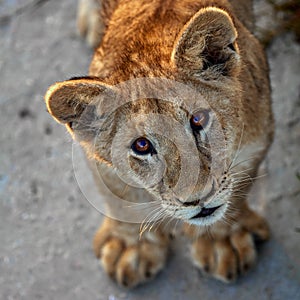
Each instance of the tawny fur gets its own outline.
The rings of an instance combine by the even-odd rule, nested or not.
[[[96,50],[90,66],[90,77],[77,78],[58,83],[50,87],[45,97],[48,110],[57,121],[65,125],[74,138],[80,142],[86,152],[101,194],[110,197],[105,187],[109,187],[114,194],[130,202],[156,201],[163,205],[165,214],[183,220],[185,233],[191,240],[191,255],[194,264],[204,272],[226,282],[234,281],[238,274],[245,272],[257,261],[253,235],[262,240],[269,239],[269,229],[265,220],[247,207],[246,197],[258,168],[272,140],[273,127],[267,62],[262,48],[251,32],[253,25],[252,1],[200,0],[122,0],[100,1],[90,0],[79,2],[78,21],[79,31]],[[140,225],[105,218],[94,239],[94,250],[105,271],[121,285],[131,287],[150,279],[163,268],[167,259],[169,239],[162,222],[155,226],[155,231],[140,233]],[[183,110],[183,104],[195,109],[199,103],[187,95],[179,101],[171,90],[166,92],[167,81],[161,82],[160,78],[176,81],[196,90],[218,117],[224,140],[224,149],[211,149],[223,153],[222,159],[226,167],[211,174],[211,155],[200,136],[193,134],[189,127],[190,111]],[[173,120],[183,128],[183,138],[178,140],[188,153],[192,147],[198,149],[195,155],[202,167],[194,188],[188,193],[182,192],[182,198],[174,199],[172,192],[179,179],[182,160],[180,152],[168,138],[155,135],[151,130],[151,120],[146,117],[150,114],[161,114]],[[145,184],[143,190],[128,186],[116,174],[118,167],[114,164],[111,149],[117,147],[128,154],[129,168],[126,175],[135,182],[146,182],[151,179],[151,174],[160,171],[156,156],[142,159],[133,155],[130,151],[131,139],[145,135],[156,142],[157,157],[163,158],[167,165],[162,181],[150,187]],[[221,203],[224,209],[209,227],[192,225],[191,210]],[[144,88],[155,93],[165,93],[171,100],[167,102],[145,97]],[[206,200],[200,197],[204,192],[205,183],[211,179],[214,196]],[[122,206],[113,207],[108,204],[108,215],[117,217]],[[163,122],[159,125],[171,135],[172,128]],[[117,96],[120,87],[127,96],[126,100]],[[115,137],[123,132],[117,144],[113,144]],[[141,78],[151,78],[145,86]],[[132,79],[131,87],[122,83]],[[100,137],[94,146],[94,140],[97,133]],[[99,169],[103,175],[99,182]],[[213,123],[207,130],[214,130]],[[128,101],[138,97],[140,101]],[[236,174],[244,175],[237,178]]]

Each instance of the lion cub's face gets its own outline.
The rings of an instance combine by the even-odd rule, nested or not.
[[[119,176],[127,185],[145,188],[160,202],[166,215],[182,219],[194,224],[206,225],[211,224],[223,216],[228,206],[228,201],[234,188],[232,165],[241,134],[239,111],[240,87],[236,78],[240,65],[236,41],[237,36],[236,31],[229,16],[221,10],[212,8],[199,11],[184,27],[175,42],[170,58],[168,69],[169,79],[152,77],[136,78],[111,86],[96,78],[77,78],[52,85],[45,96],[49,111],[57,121],[65,124],[70,132],[83,146],[91,157],[106,164],[115,169]]]

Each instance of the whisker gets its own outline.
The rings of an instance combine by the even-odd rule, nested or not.
[[[230,227],[235,224],[237,220],[236,217],[236,213],[232,208],[231,212],[230,210],[227,211],[226,216],[223,217],[222,220],[223,223],[230,226]]]
[[[239,184],[244,183],[254,182],[253,181],[253,180],[250,176],[250,178],[239,179],[235,180],[235,183]]]
[[[254,169],[253,168],[249,168],[244,170],[243,170],[233,173],[229,174],[232,176],[242,174],[246,174],[250,176],[248,173],[245,173]]]
[[[158,226],[158,222],[160,222],[160,220],[164,218],[165,214],[165,209],[163,208],[155,214],[152,219],[152,220],[149,221],[149,225],[151,222],[152,224],[149,229],[150,232],[152,230],[154,226]]]
[[[255,177],[252,177],[253,180],[255,180],[266,177],[267,176],[269,175],[266,173],[264,174],[262,174]]]
[[[250,183],[253,183],[254,181],[255,180],[263,178],[267,176],[267,174],[263,174],[255,177],[251,177],[247,178],[248,177],[235,178],[233,184],[235,186],[243,187]]]
[[[234,200],[235,199],[237,200],[244,199],[249,195],[247,194],[236,194],[232,196]]]
[[[167,218],[172,218],[166,214],[164,214],[162,219],[160,221],[159,225],[160,227],[162,223],[163,224],[164,222],[163,228],[165,231],[167,224],[168,223],[164,223],[165,221]]]
[[[241,161],[240,161],[234,165],[232,166],[231,166],[230,170],[234,169],[235,168],[241,164],[254,159],[257,157],[253,156],[251,157],[250,157]]]
[[[140,235],[142,235],[145,230],[147,229],[149,221],[148,220],[152,218],[153,214],[155,214],[160,211],[161,207],[159,206],[148,214],[141,223],[140,228]],[[146,228],[145,227],[146,225]]]
[[[132,204],[124,206],[127,208],[131,208],[141,206],[147,205],[146,204],[151,206],[160,205],[160,202],[158,201],[149,201],[151,202],[146,202],[140,203],[132,202]]]
[[[151,223],[151,222],[155,221],[155,220],[160,214],[163,210],[162,207],[159,207],[155,209],[152,213],[152,215],[149,215],[149,217],[147,221],[147,223]]]
[[[243,181],[251,182],[254,180],[249,176],[250,177],[246,176],[241,177],[243,176],[240,177],[232,178],[232,182],[233,184],[240,183]]]
[[[228,168],[229,171],[232,165],[236,160],[238,156],[240,153],[239,154],[240,149],[243,136],[244,132],[244,122],[243,125],[242,130],[238,146],[238,148],[233,159],[229,165]]]
[[[170,217],[169,215],[169,220],[167,222],[164,226],[164,230],[170,223],[170,222],[174,220],[175,219],[177,218],[174,217],[176,210],[174,210],[172,215]]]
[[[149,227],[149,231],[151,231],[155,225],[156,226],[158,227],[154,230],[158,230],[157,229],[166,217],[168,217],[168,215],[164,212],[168,209],[160,206],[158,210],[157,208],[156,211],[150,213],[153,213],[148,215],[148,220],[145,220],[144,225],[141,230],[143,234]]]

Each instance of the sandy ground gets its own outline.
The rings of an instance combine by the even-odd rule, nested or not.
[[[94,256],[91,247],[92,237],[102,217],[84,198],[74,178],[72,163],[71,140],[63,127],[53,122],[47,113],[43,101],[43,95],[49,85],[56,81],[75,76],[86,75],[92,52],[75,33],[76,5],[75,0],[45,1],[43,5],[31,6],[32,0],[0,0],[0,163],[0,299],[101,299],[133,299],[200,299],[204,300],[225,299],[300,299],[300,181],[298,177],[300,172],[300,46],[294,42],[293,36],[289,34],[276,38],[268,50],[272,81],[274,109],[277,129],[274,143],[265,164],[270,175],[258,183],[252,195],[253,203],[267,218],[272,228],[272,240],[260,248],[258,266],[234,285],[226,285],[204,277],[190,265],[186,243],[180,238],[172,244],[171,258],[166,268],[153,282],[131,291],[119,288],[104,274]]]

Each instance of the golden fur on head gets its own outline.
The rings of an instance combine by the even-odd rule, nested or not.
[[[262,50],[258,42],[245,26],[251,24],[251,14],[243,15],[249,4],[241,4],[237,1],[202,1],[182,0],[166,1],[154,0],[104,1],[102,29],[102,41],[94,56],[90,69],[91,77],[75,78],[51,86],[45,97],[48,109],[56,121],[65,124],[70,132],[84,147],[88,156],[98,168],[110,170],[105,177],[105,183],[117,195],[121,195],[120,187],[124,188],[119,177],[143,189],[145,194],[140,201],[150,197],[160,206],[163,216],[180,219],[190,224],[211,226],[216,236],[223,240],[232,231],[230,226],[222,227],[220,220],[231,221],[237,217],[244,219],[241,210],[248,211],[237,197],[241,192],[246,193],[251,183],[246,176],[253,177],[271,142],[273,129],[267,64]],[[96,252],[102,249],[107,257],[103,262],[108,273],[113,273],[117,280],[124,285],[124,269],[116,271],[115,260],[127,245],[117,240],[111,241],[116,257],[112,259],[103,244],[104,230],[100,229],[97,240]],[[255,231],[254,226],[248,226],[244,233],[234,237],[233,242],[220,243],[232,254],[232,243],[239,247],[253,247],[249,238],[249,230]],[[197,250],[210,251],[216,246],[211,245],[205,250],[200,242],[195,242],[193,256],[197,265],[203,268],[203,262]],[[214,269],[216,276],[228,282],[236,276],[237,270],[233,263],[230,267],[231,277],[224,270]],[[136,189],[128,184],[125,198],[129,200],[141,195]],[[192,226],[186,233],[193,236],[201,236],[202,242],[209,239],[201,229],[195,231]],[[107,221],[106,228],[119,228],[127,227],[122,223]],[[126,285],[134,285],[146,278],[140,274],[140,278],[126,279]],[[144,139],[139,147],[147,146],[149,151],[144,153],[138,151],[135,145],[140,138]],[[125,261],[135,261],[137,253],[130,253]],[[82,13],[79,20],[83,27],[88,25],[84,22],[86,14]],[[254,262],[255,252],[250,252],[249,265]],[[199,128],[192,124],[202,118],[203,123]],[[154,272],[159,270],[164,261],[164,254],[160,262]],[[159,248],[166,241],[159,238]],[[101,192],[104,183],[98,183]],[[235,223],[235,229],[244,227]],[[239,238],[246,240],[239,245]],[[205,265],[217,263],[212,260]],[[238,19],[243,16],[243,23]]]

